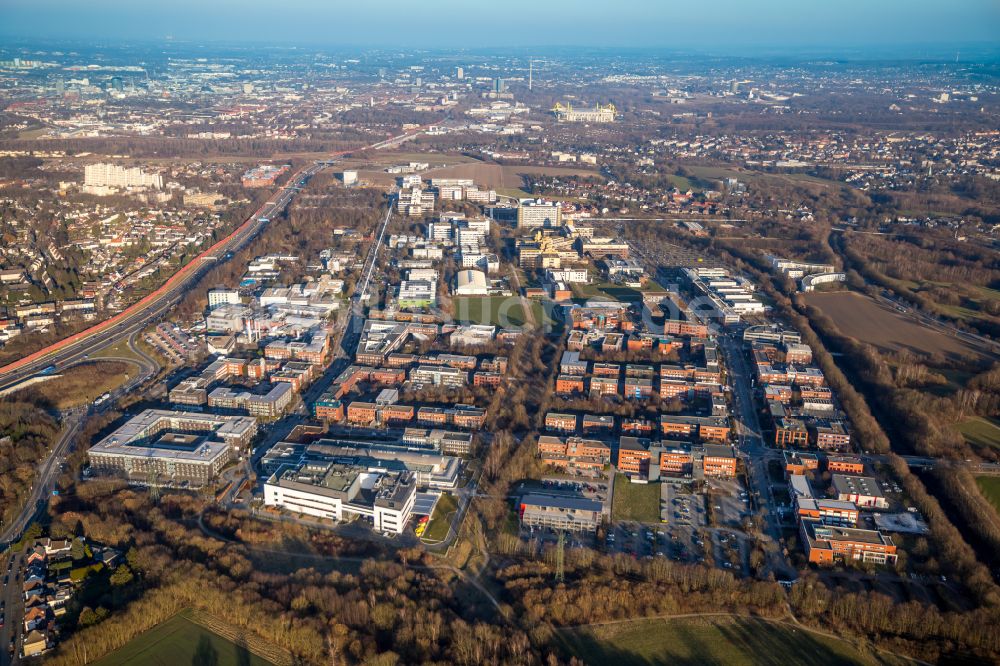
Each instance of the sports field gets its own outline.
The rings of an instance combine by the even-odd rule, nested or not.
[[[1000,427],[995,420],[977,417],[972,417],[960,422],[954,426],[964,437],[969,443],[975,446],[986,447],[1000,448]]]
[[[730,616],[713,616],[700,618],[639,620],[605,625],[595,625],[559,631],[560,637],[571,652],[588,664],[614,664],[618,666],[665,664],[677,665],[820,666],[839,664],[863,664],[906,663],[880,654],[878,659],[867,653],[863,653],[847,642],[813,633],[791,626],[759,619]]]
[[[519,298],[515,296],[507,297],[496,296],[488,297],[459,297],[452,299],[454,320],[465,323],[520,327],[526,325],[527,321],[523,307]],[[536,323],[541,319],[541,307],[536,303],[532,303]]]
[[[660,522],[660,484],[639,484],[631,483],[623,473],[615,476],[612,506],[612,522],[627,520],[648,523]]]
[[[141,634],[119,649],[94,662],[95,666],[174,666],[181,664],[212,666],[272,666],[273,662],[267,660],[250,651],[247,647],[229,640],[192,621],[186,613],[180,613]]]
[[[848,291],[833,292],[810,292],[803,297],[809,305],[814,306],[830,317],[842,333],[885,351],[897,351],[905,349],[924,354],[940,353],[946,356],[980,356],[978,350],[953,336],[926,326],[886,305],[877,302],[868,296]]]

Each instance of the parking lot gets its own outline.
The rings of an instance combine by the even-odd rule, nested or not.
[[[749,513],[749,498],[746,490],[737,479],[709,479],[707,483],[707,496],[710,507],[712,527],[731,527],[742,528],[743,520]]]

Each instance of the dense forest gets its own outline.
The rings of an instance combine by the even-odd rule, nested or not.
[[[25,503],[36,476],[38,461],[42,459],[47,449],[55,443],[60,428],[54,418],[35,403],[16,399],[0,399],[0,514],[3,524],[8,524]]]

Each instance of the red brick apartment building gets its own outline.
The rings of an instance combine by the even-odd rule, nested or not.
[[[808,431],[805,425],[801,420],[793,418],[780,417],[774,420],[775,440],[775,445],[783,447],[787,446],[798,447],[807,447],[809,438]]]
[[[661,449],[659,460],[660,471],[662,475],[679,476],[692,473],[693,469],[693,455],[689,446],[683,446],[679,445],[668,448]]]
[[[653,384],[652,379],[641,377],[626,377],[624,384],[624,397],[632,399],[647,399],[651,397],[653,393]]]
[[[660,426],[662,434],[666,438],[680,437],[685,438],[698,438],[707,441],[727,442],[730,434],[730,427],[727,418],[719,416],[691,416],[662,414],[660,418]]]
[[[704,447],[703,462],[703,472],[706,477],[712,477],[731,478],[736,476],[737,466],[737,460],[730,446],[707,445]]]
[[[655,428],[653,422],[645,419],[629,418],[624,418],[621,427],[622,432],[637,436],[650,435],[653,433]]]
[[[543,463],[555,467],[563,469],[584,470],[598,471],[611,462],[611,450],[609,446],[600,441],[571,437],[564,440],[558,437],[546,436],[539,436],[538,451]]]
[[[651,455],[649,439],[627,436],[619,437],[619,443],[616,466],[619,472],[644,478],[648,478]]]
[[[593,377],[605,377],[618,378],[621,373],[621,368],[620,364],[614,363],[594,362],[592,370]]]
[[[380,385],[391,386],[400,386],[406,381],[406,372],[402,369],[375,368],[370,371],[369,377],[370,381]]]
[[[860,459],[850,456],[831,456],[827,458],[827,469],[832,473],[839,473],[855,475],[860,475],[864,473],[864,464]]]
[[[684,400],[689,400],[694,392],[694,384],[686,380],[666,379],[661,379],[660,384],[660,398],[667,399],[678,398]]]
[[[417,412],[417,420],[420,425],[446,425],[448,418],[445,409],[434,407],[425,406],[419,408]]]
[[[395,404],[386,406],[381,409],[381,420],[386,423],[394,425],[408,423],[413,420],[415,413],[415,408],[411,405],[403,405]]]
[[[577,415],[549,412],[545,418],[545,425],[546,429],[560,432],[571,433],[576,433],[578,419]]]
[[[615,417],[611,415],[601,415],[585,414],[582,419],[582,429],[584,434],[588,434],[596,432],[601,432],[610,433],[614,430],[615,424]]]
[[[473,373],[473,386],[482,386],[494,388],[498,387],[502,384],[503,375],[495,372],[486,372],[481,371]]]
[[[576,393],[582,394],[585,389],[585,382],[584,377],[576,375],[559,375],[556,380],[555,390],[557,394],[564,395],[568,395]]]
[[[678,335],[688,337],[706,337],[708,334],[708,329],[706,325],[693,322],[677,320],[664,320],[664,334],[671,335]]]
[[[314,411],[315,417],[319,420],[324,420],[334,422],[339,422],[345,419],[345,412],[343,404],[339,399],[328,399],[324,396],[314,404]]]
[[[811,438],[813,445],[820,449],[829,450],[849,450],[851,438],[850,434],[842,423],[838,421],[822,423],[812,424],[809,429]]]
[[[800,531],[809,562],[828,566],[840,561],[857,561],[880,564],[893,563],[897,558],[897,549],[891,538],[878,531],[826,525],[812,520],[801,520]]]
[[[374,403],[360,402],[353,402],[348,405],[347,412],[347,421],[352,424],[357,425],[368,425],[374,422],[376,418],[377,407]]]
[[[801,475],[818,470],[820,460],[816,454],[794,451],[785,451],[784,456],[786,476]]]
[[[636,352],[641,351],[652,350],[655,338],[647,335],[638,335],[640,336],[629,335],[626,342],[626,350]]]
[[[619,395],[619,381],[617,377],[595,377],[590,378],[590,395],[595,396],[615,396]]]

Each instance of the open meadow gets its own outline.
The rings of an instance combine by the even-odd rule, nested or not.
[[[872,345],[885,352],[893,352],[906,349],[919,354],[930,354],[939,353],[949,357],[962,357],[979,356],[980,352],[970,345],[952,336],[924,325],[884,304],[880,303],[865,295],[847,291],[832,292],[811,292],[804,296],[806,303],[819,309],[832,320],[843,334]]]
[[[255,653],[263,651],[260,647],[238,637],[232,640],[217,633],[194,621],[192,612],[182,612],[142,633],[117,650],[94,662],[96,666],[174,666],[178,664],[202,664],[216,666],[272,666],[276,663]],[[254,637],[253,643],[261,642]]]
[[[571,652],[588,664],[614,664],[618,666],[646,666],[662,664],[702,666],[712,665],[741,666],[771,665],[776,666],[821,666],[839,664],[867,664],[906,663],[901,660],[887,660],[883,653],[878,658],[857,649],[848,642],[814,633],[782,623],[753,618],[720,615],[716,616],[675,619],[647,619],[580,627],[560,631],[560,637]]]

